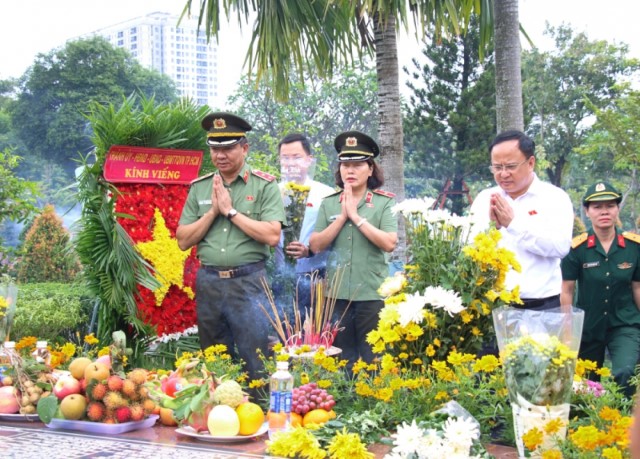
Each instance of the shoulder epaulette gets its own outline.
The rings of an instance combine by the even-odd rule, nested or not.
[[[640,235],[638,234],[626,231],[622,233],[622,234],[624,238],[640,244]]]
[[[375,193],[386,197],[392,198],[395,198],[396,195],[395,194],[391,192],[378,189],[372,191]]]
[[[334,191],[326,196],[325,198],[328,197],[337,195],[343,192],[343,190],[338,188],[339,189],[334,189]]]
[[[588,237],[588,233],[585,232],[577,236],[572,239],[571,247],[574,248],[578,247],[580,245],[586,241]]]
[[[252,170],[252,174],[265,180],[269,182],[273,182],[276,178],[275,176],[259,170]]]
[[[214,172],[211,172],[211,173],[204,175],[193,180],[189,183],[193,184],[200,181],[213,176],[214,174]]]

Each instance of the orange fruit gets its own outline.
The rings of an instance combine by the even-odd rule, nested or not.
[[[174,419],[173,414],[173,410],[168,408],[161,407],[160,410],[160,423],[166,426],[177,426],[178,424],[176,420]]]
[[[253,435],[258,431],[264,422],[265,416],[260,406],[251,402],[244,402],[237,407],[236,410],[240,423],[239,435]]]
[[[329,412],[323,409],[315,409],[310,411],[304,415],[302,424],[305,428],[313,424],[317,425],[321,425],[329,421],[330,417]]]
[[[294,427],[302,426],[303,417],[300,414],[293,412],[291,414],[291,426]]]
[[[266,417],[270,428],[284,428],[286,425],[286,419],[287,417],[285,413],[280,412],[276,413],[269,410]]]

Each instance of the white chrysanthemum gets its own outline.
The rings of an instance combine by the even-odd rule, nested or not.
[[[398,320],[401,326],[405,327],[412,322],[418,324],[422,323],[424,318],[423,313],[424,307],[426,304],[425,298],[418,294],[410,294],[406,296],[406,300],[398,305],[398,310],[399,316]]]
[[[401,290],[406,279],[402,272],[397,272],[394,276],[386,278],[378,290],[378,292],[383,298],[387,298],[401,291]]]
[[[446,447],[441,436],[437,430],[433,429],[427,429],[418,450],[416,452],[419,458],[436,458],[445,457],[442,454]]]
[[[440,223],[442,222],[447,223],[451,220],[451,214],[448,210],[444,209],[436,209],[434,210],[428,210],[423,213],[423,217],[426,223]]]
[[[473,442],[478,439],[480,435],[477,424],[472,421],[473,420],[462,418],[448,418],[443,427],[445,442],[453,447],[456,452],[468,455]]]
[[[408,218],[412,214],[421,214],[432,207],[435,200],[432,198],[424,197],[426,198],[416,198],[406,199],[403,201],[394,205],[391,209],[394,215],[400,213]]]
[[[417,425],[414,419],[410,425],[405,422],[400,426],[398,426],[397,433],[391,436],[395,438],[393,442],[394,446],[392,453],[399,455],[403,457],[416,453],[423,446],[425,431]]]
[[[454,314],[459,313],[465,309],[464,305],[462,304],[462,300],[458,293],[450,290],[445,289],[439,286],[430,286],[425,290],[424,297],[425,301],[435,309],[443,308],[452,318]]]

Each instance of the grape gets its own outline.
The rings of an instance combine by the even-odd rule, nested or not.
[[[335,401],[333,396],[327,393],[326,389],[318,388],[317,383],[308,383],[293,389],[292,406],[292,411],[302,415],[313,409],[320,408],[329,411],[334,407]]]

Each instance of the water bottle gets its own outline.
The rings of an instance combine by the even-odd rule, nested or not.
[[[293,377],[288,370],[288,362],[284,361],[277,361],[276,372],[270,377],[270,412],[268,418],[268,434],[270,439],[273,439],[273,435],[278,432],[289,430],[290,428],[292,401],[292,396],[294,381]]]
[[[15,342],[11,341],[5,341],[0,347],[0,383],[2,383],[7,374],[9,369],[13,366],[13,361],[15,358]]]

